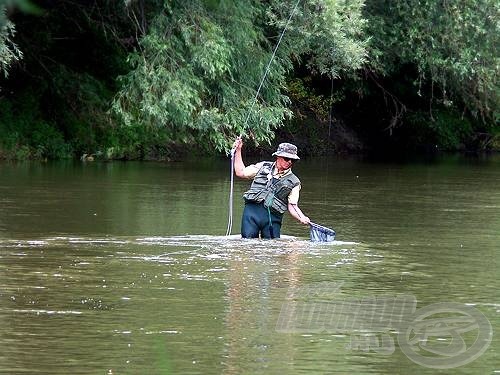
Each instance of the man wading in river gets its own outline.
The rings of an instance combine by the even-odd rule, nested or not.
[[[232,146],[235,150],[234,163],[234,170],[237,177],[248,179],[253,179],[250,189],[243,195],[245,202],[241,226],[241,234],[243,238],[268,238],[279,238],[283,215],[286,210],[300,222],[307,225],[310,221],[308,217],[304,215],[298,206],[299,192],[301,187],[299,179],[292,173],[291,168],[294,161],[300,159],[297,155],[297,147],[289,143],[281,143],[272,155],[277,157],[275,162],[265,161],[245,167],[242,159],[241,150],[244,142],[239,137]]]

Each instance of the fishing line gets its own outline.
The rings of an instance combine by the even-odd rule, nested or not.
[[[301,0],[297,0],[293,9],[290,14],[286,23],[280,35],[277,43],[274,49],[271,57],[268,63],[254,98],[251,106],[248,112],[243,126],[243,130],[247,127],[248,121],[254,106],[258,99],[261,90],[268,73],[269,73],[272,62],[274,60],[276,53],[286,31],[297,8]],[[232,230],[233,208],[233,198],[234,176],[234,155],[236,150],[234,146],[230,151],[231,157],[231,176],[230,187],[229,206],[228,223],[227,227],[226,236],[230,235]],[[240,135],[241,138],[243,136],[243,132]]]
[[[234,158],[235,150],[234,147],[231,151],[230,173],[230,185],[229,204],[228,223],[226,232],[226,236],[229,236],[231,234],[233,217],[233,198],[234,176]]]
[[[333,91],[334,85],[333,81],[333,77],[332,75],[330,76],[331,82],[330,100],[329,107],[329,114],[328,135],[328,139],[326,147],[327,152],[326,153],[326,168],[324,184],[323,189],[324,193],[323,194],[324,206],[326,206],[326,199],[328,191],[327,189],[328,185],[329,165],[329,161],[330,155],[329,150],[331,142],[331,131],[332,123],[333,101]]]
[[[257,101],[261,90],[268,73],[269,73],[271,64],[275,57],[276,53],[285,33],[286,29],[287,29],[296,10],[301,0],[298,0],[295,5],[281,33],[277,43],[274,49],[271,57],[268,63],[264,74],[262,78],[259,86],[251,106],[244,123],[243,129],[245,129],[254,106]]]

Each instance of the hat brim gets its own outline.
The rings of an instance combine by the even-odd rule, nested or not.
[[[275,152],[271,155],[274,156],[278,156],[282,157],[287,158],[298,160],[300,160],[300,156],[299,158],[296,154],[293,154],[285,152]]]

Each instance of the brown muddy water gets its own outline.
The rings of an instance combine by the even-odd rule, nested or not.
[[[237,236],[242,208],[241,195],[250,183],[237,180],[235,188],[233,236],[224,237],[228,220],[229,161],[205,161],[197,163],[80,163],[76,162],[0,164],[0,374],[489,374],[500,373],[500,280],[500,158],[472,159],[449,157],[437,161],[394,164],[320,159],[300,161],[294,169],[303,182],[300,206],[313,221],[337,230],[335,243],[310,243],[308,228],[285,216],[281,241],[242,240]]]

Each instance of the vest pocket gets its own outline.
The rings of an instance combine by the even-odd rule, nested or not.
[[[276,188],[275,195],[283,201],[287,201],[288,196],[290,193],[293,187],[294,186],[289,185],[286,181],[277,186]]]
[[[254,178],[254,180],[252,184],[263,185],[261,186],[266,186],[269,180],[268,181],[267,176],[258,175],[258,176]]]

